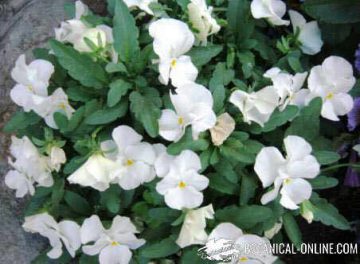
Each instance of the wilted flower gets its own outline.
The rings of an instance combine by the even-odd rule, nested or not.
[[[298,12],[290,9],[289,14],[294,33],[298,31],[298,39],[301,44],[301,49],[304,53],[309,55],[313,55],[321,51],[321,47],[323,46],[323,42],[321,38],[321,32],[319,27],[317,21],[306,22],[305,18]]]
[[[259,19],[263,18],[267,20],[270,24],[274,25],[274,26],[289,25],[290,22],[282,19],[286,12],[286,6],[284,2],[280,0],[253,0],[251,4],[251,12],[252,14],[255,19]]]
[[[262,204],[266,204],[273,200],[277,197],[280,189],[281,198],[280,202],[282,206],[291,210],[297,209],[299,204],[310,198],[312,191],[312,185],[304,179],[310,179],[314,178],[319,174],[320,166],[315,157],[311,155],[312,149],[311,145],[302,138],[297,136],[288,136],[283,140],[287,155],[285,159],[276,147],[264,147],[258,154],[255,162],[254,169],[261,181],[264,188],[274,184],[274,189],[268,192],[262,196],[261,201]]]
[[[278,105],[279,101],[279,97],[274,87],[272,86],[268,86],[256,92],[249,93],[239,90],[234,91],[231,95],[229,101],[239,108],[243,116],[244,121],[249,124],[253,121],[257,123],[262,126],[268,121],[271,115],[275,109]]]
[[[186,126],[192,126],[192,131],[193,139],[198,139],[199,134],[213,127],[216,122],[216,116],[212,109],[213,105],[213,98],[211,92],[203,86],[198,84],[193,83],[193,84],[184,85],[176,89],[176,94],[170,93],[171,101],[175,109],[175,111],[168,109],[162,111],[162,114],[159,120],[159,134],[167,140],[176,142],[181,139],[185,132]]]
[[[208,7],[205,0],[192,0],[188,5],[189,19],[192,25],[198,32],[194,33],[197,38],[198,42],[205,46],[206,46],[207,42],[207,37],[220,31],[220,27],[215,19],[211,16],[212,10],[212,6]]]
[[[359,46],[355,53],[355,67],[359,74],[360,72],[360,44]]]
[[[321,113],[322,117],[330,120],[337,121],[339,120],[338,116],[344,115],[350,112],[353,107],[353,99],[348,93],[352,88],[356,81],[353,75],[353,70],[351,64],[341,57],[334,56],[330,56],[321,64],[312,68],[308,79],[308,84],[310,92],[310,99],[316,97],[320,97],[323,99],[323,103]]]
[[[91,245],[85,245],[82,247],[82,251],[86,254],[91,256],[99,254],[99,264],[128,264],[132,257],[132,253],[130,249],[136,249],[140,247],[145,243],[145,239],[139,239],[134,235],[139,232],[128,217],[117,216],[113,219],[111,227],[109,229],[105,229],[97,215],[94,215],[89,218],[85,219],[81,227],[81,243],[86,244],[90,242],[95,242]]]
[[[25,218],[25,222],[23,225],[24,230],[28,232],[34,233],[38,233],[43,236],[49,239],[50,244],[52,248],[46,255],[50,258],[55,259],[59,258],[62,254],[62,243],[64,244],[67,250],[72,257],[75,257],[76,250],[80,248],[81,244],[80,235],[80,226],[76,222],[72,221],[64,220],[58,223],[55,220],[52,216],[47,213],[40,213],[42,214],[33,215]]]
[[[60,169],[61,165],[66,163],[66,155],[63,149],[60,148],[56,146],[52,146],[50,150],[49,161],[49,167],[58,172]]]
[[[175,157],[170,166],[167,173],[160,182],[157,183],[156,188],[157,192],[164,196],[166,204],[171,208],[179,210],[186,209],[191,209],[200,206],[203,201],[203,195],[201,191],[208,187],[209,181],[205,176],[199,174],[198,172],[201,168],[201,163],[197,154],[189,150],[185,150]],[[162,170],[161,166],[168,166],[168,164],[156,163],[157,169],[155,171]]]
[[[231,134],[234,131],[235,127],[235,120],[227,113],[222,113],[217,119],[216,125],[210,129],[211,137],[212,141],[215,146],[219,146],[223,144],[223,143]]]

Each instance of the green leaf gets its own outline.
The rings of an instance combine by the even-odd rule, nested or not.
[[[241,162],[245,164],[250,164],[254,163],[255,159],[255,154],[250,152],[248,149],[246,149],[245,145],[238,140],[231,138],[227,139],[221,147],[220,145],[220,152],[224,157]]]
[[[187,7],[190,2],[190,0],[175,0],[179,6],[182,6],[180,7],[184,10],[182,11],[187,11]]]
[[[263,132],[269,132],[274,130],[278,127],[283,125],[290,120],[291,120],[298,114],[299,110],[298,106],[289,105],[282,112],[278,109],[275,110],[271,116],[269,120],[264,126],[262,129]]]
[[[230,222],[236,224],[240,228],[245,229],[249,229],[260,223],[267,221],[268,219],[272,217],[272,211],[269,207],[254,205],[239,207],[235,206],[229,206],[219,210],[216,213],[216,219],[223,222]]]
[[[234,70],[226,68],[226,64],[222,62],[217,64],[214,71],[209,83],[209,90],[213,92],[217,85],[223,85],[225,86],[229,84],[234,78],[235,74]]]
[[[61,131],[62,132],[66,131],[68,126],[69,121],[67,117],[63,113],[59,112],[55,112],[53,115],[54,119],[55,122],[58,127]]]
[[[324,42],[329,44],[333,46],[335,46],[346,40],[350,35],[352,27],[351,24],[336,24],[320,23],[321,35],[322,38]]]
[[[326,165],[331,164],[336,162],[341,158],[339,154],[335,152],[329,151],[317,151],[312,154],[316,157],[316,158],[318,162],[322,165]]]
[[[78,194],[74,192],[70,191],[65,191],[65,193],[64,198],[67,205],[73,210],[78,213],[82,215],[89,215],[92,211],[92,210],[87,200]]]
[[[350,229],[350,225],[346,218],[339,213],[336,207],[331,204],[325,199],[324,199],[317,197],[313,197],[312,196],[311,201],[313,204],[312,212],[315,221],[321,221],[323,224],[335,227],[336,228],[342,230],[348,230]]]
[[[83,85],[87,87],[93,87],[98,89],[104,87],[108,82],[108,77],[106,73],[99,63],[94,62],[88,55],[79,53],[78,51],[71,47],[59,42],[55,40],[50,40],[50,45],[55,54],[58,59],[61,66],[66,69],[71,77],[79,81]]]
[[[303,108],[299,116],[295,118],[286,132],[286,135],[296,135],[300,136],[304,138],[308,141],[310,141],[314,139],[318,136],[319,132],[320,122],[320,118],[319,120],[322,104],[321,98],[314,98],[307,107]]]
[[[237,183],[233,183],[226,179],[224,175],[221,175],[217,173],[212,173],[214,174],[210,174],[209,180],[210,179],[209,187],[219,192],[226,194],[233,195],[238,193],[239,191],[239,186]]]
[[[243,174],[241,179],[240,194],[239,204],[242,206],[248,204],[248,203],[255,195],[256,188],[258,187],[258,186],[256,182],[256,177],[253,175],[247,175]]]
[[[324,176],[320,175],[313,179],[309,179],[309,181],[314,189],[320,189],[318,190],[325,189],[326,189],[334,187],[338,185],[338,181],[336,178]]]
[[[193,140],[192,135],[191,128],[187,128],[184,136],[177,142],[170,144],[167,149],[167,152],[172,155],[176,155],[180,154],[180,152],[186,149],[192,150],[194,151],[198,151],[202,150],[203,151],[207,149],[209,145],[208,141],[204,139]]]
[[[115,63],[110,62],[110,63],[106,65],[105,70],[109,73],[117,73],[115,72],[127,73],[127,71],[126,66],[122,63],[121,62]]]
[[[300,51],[292,51],[294,52],[290,52],[287,56],[287,58],[289,65],[293,71],[298,72],[303,72],[303,68],[300,61],[301,53]]]
[[[98,264],[99,262],[98,258],[100,258],[96,255],[97,256],[91,256],[84,254],[82,254],[79,260],[79,264]]]
[[[126,63],[129,63],[134,55],[136,53],[140,51],[138,40],[139,32],[135,22],[134,17],[130,13],[129,9],[126,4],[122,0],[118,0],[115,5],[115,13],[113,21],[113,25],[114,47],[118,54],[121,60]]]
[[[137,120],[142,123],[147,133],[152,137],[156,137],[158,134],[158,120],[161,116],[161,112],[160,108],[162,104],[162,102],[158,91],[152,88],[147,88],[143,94],[137,91],[132,92],[129,97],[131,102],[130,107],[131,110],[134,114]]]
[[[291,212],[288,212],[283,215],[283,225],[285,229],[287,235],[291,241],[296,247],[298,249],[300,248],[302,241],[302,235],[298,225],[296,221]]]
[[[249,1],[245,0],[229,0],[229,4],[227,10],[227,14],[226,12],[228,23],[228,27],[231,33],[233,34],[235,39],[235,43],[239,44],[247,40],[252,34],[254,30],[255,25],[251,15],[250,9],[250,5]]]
[[[7,133],[15,132],[15,131],[27,128],[27,127],[38,123],[41,119],[40,115],[39,117],[34,111],[28,112],[20,112],[20,111],[15,113],[12,117],[7,123],[4,128],[3,131]]]
[[[357,0],[306,0],[304,4],[303,3],[303,8],[307,14],[311,16],[320,22],[324,22],[332,24],[343,24],[360,22],[360,2]]]
[[[113,107],[114,106],[121,100],[121,97],[125,95],[132,86],[131,84],[127,82],[120,79],[118,79],[110,84],[110,89],[107,96],[107,104],[109,107]]]
[[[249,51],[245,51],[243,52],[239,52],[238,51],[237,56],[241,65],[242,71],[245,79],[246,79],[250,78],[254,70],[253,69],[255,66],[255,57],[253,53]]]
[[[192,49],[186,54],[190,56],[193,63],[197,68],[199,68],[207,64],[211,61],[211,59],[217,56],[223,49],[224,48],[220,45],[209,45],[205,47],[201,46],[192,48]]]
[[[180,247],[176,244],[172,238],[167,238],[157,243],[150,244],[146,246],[144,246],[144,248],[140,250],[142,256],[146,258],[154,259],[166,257],[175,253],[180,250]]]
[[[119,212],[121,203],[120,196],[121,191],[120,187],[116,184],[112,184],[108,189],[102,192],[100,192],[100,203],[104,205],[108,211],[114,214],[116,214]]]
[[[90,115],[85,119],[86,124],[92,125],[96,125],[107,124],[112,122],[122,117],[127,113],[128,107],[128,102],[127,100],[123,100],[115,106],[110,108],[106,108],[101,110],[96,111]]]

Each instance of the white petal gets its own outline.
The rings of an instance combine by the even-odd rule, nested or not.
[[[279,176],[278,171],[281,166],[285,164],[285,160],[282,155],[277,148],[273,147],[264,147],[257,155],[254,167],[255,172],[256,172],[260,179],[264,188],[269,186],[274,182],[276,177]]]
[[[299,178],[295,179],[289,179],[288,183],[285,183],[282,188],[280,192],[282,196],[280,200],[280,203],[286,208],[293,210],[297,209],[298,207],[297,205],[304,201],[304,200],[308,200],[310,197],[312,192],[312,188],[310,184],[306,180]]]
[[[288,158],[291,160],[298,160],[303,158],[306,156],[311,154],[312,150],[312,148],[310,144],[304,139],[302,137],[290,135],[291,136],[287,136],[284,140],[284,143]]]
[[[72,257],[75,257],[75,252],[80,248],[81,244],[80,231],[80,227],[76,222],[70,221],[64,220],[66,221],[61,221],[59,224],[59,229],[60,233],[63,237],[62,239],[66,248]]]
[[[288,165],[286,174],[292,178],[314,178],[319,174],[320,170],[320,166],[314,156],[310,155],[308,155],[300,160],[291,162]]]
[[[333,105],[331,101],[327,100],[324,102],[323,103],[321,111],[321,116],[324,118],[334,121],[339,121],[339,120],[338,116],[337,116]]]
[[[334,111],[337,116],[342,116],[348,113],[352,110],[354,104],[353,99],[349,94],[343,93],[339,93],[335,95],[334,94],[334,98],[330,100],[330,101],[333,106]]]
[[[220,239],[226,239],[230,240],[235,241],[241,236],[243,235],[243,234],[242,230],[233,224],[231,223],[222,223],[218,225],[213,229],[208,238],[208,240],[215,239],[215,240]]]
[[[184,188],[183,189],[178,187],[170,190],[165,194],[165,203],[171,208],[179,210],[186,209],[191,209],[200,206],[203,201],[203,194],[191,186],[188,186]]]
[[[125,156],[129,158],[137,161],[141,161],[146,163],[149,165],[153,165],[155,161],[156,157],[156,154],[152,145],[146,142],[142,142],[137,144],[127,147],[125,151]]]
[[[129,190],[137,188],[139,186],[145,182],[149,182],[155,178],[155,172],[152,166],[151,166],[140,161],[139,161],[127,167],[125,171],[123,176],[119,178],[119,185],[125,190]]]
[[[184,126],[180,124],[179,119],[180,118],[174,111],[166,109],[162,111],[162,114],[159,120],[159,134],[165,139],[171,141],[177,141],[184,135],[185,131]]]
[[[192,245],[198,244],[202,245],[206,243],[207,239],[207,234],[205,230],[206,226],[206,218],[213,219],[214,211],[212,205],[211,205],[194,210],[189,211],[186,215],[184,221],[178,238],[175,242],[182,248]]]
[[[182,56],[177,59],[176,60],[175,66],[172,66],[170,72],[170,78],[173,86],[176,87],[180,87],[184,85],[193,83],[196,79],[198,74],[198,70],[197,69],[193,64],[191,60],[190,56]]]
[[[142,136],[139,134],[132,128],[128,126],[124,125],[115,128],[112,133],[113,140],[115,141],[118,147],[120,152],[124,151],[127,146],[133,145],[138,143],[142,140]]]
[[[192,129],[192,135],[194,140],[198,139],[200,133],[214,127],[216,123],[216,116],[212,109],[212,108],[207,105],[200,103],[193,107],[189,113],[188,116],[191,121]]]
[[[182,55],[189,51],[193,45],[195,40],[194,36],[187,25],[183,22],[175,19],[167,18],[162,18],[150,24],[149,30],[150,36],[154,38],[154,42],[153,45],[155,53],[162,59],[167,58],[177,58]]]
[[[301,48],[303,52],[303,53],[311,55],[313,55],[319,52],[320,52],[322,45],[323,47],[323,42],[321,36],[321,32],[317,22],[313,21],[308,23],[304,26],[300,32],[298,39],[302,44]]]
[[[114,246],[110,245],[106,247],[100,252],[99,259],[99,263],[102,264],[127,264],[131,261],[132,254],[128,247],[121,245],[116,245]]]
[[[279,177],[277,177],[274,182],[274,188],[266,193],[261,197],[261,202],[262,204],[266,204],[276,199],[278,195],[281,185],[283,180]]]
[[[92,241],[95,241],[99,239],[101,235],[104,231],[104,229],[99,217],[96,215],[92,215],[92,216],[84,220],[83,224],[82,224],[80,232],[81,234],[81,243],[86,244]]]
[[[184,171],[192,169],[193,170],[197,171],[201,169],[201,162],[199,156],[194,152],[190,150],[183,150],[174,160],[172,165],[177,167],[179,171]]]
[[[288,11],[290,19],[293,29],[294,33],[298,27],[299,30],[303,29],[302,28],[306,23],[306,21],[304,17],[298,12],[294,10],[290,10]]]
[[[25,196],[27,194],[33,195],[35,192],[35,190],[31,181],[24,175],[14,170],[10,170],[5,176],[5,184],[10,188],[16,190],[16,196],[17,198],[21,198]]]

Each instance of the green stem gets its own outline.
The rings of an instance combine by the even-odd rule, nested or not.
[[[346,163],[344,164],[339,164],[329,167],[322,169],[321,172],[329,171],[335,169],[343,167],[349,167],[360,168],[360,165],[359,165],[352,163]]]

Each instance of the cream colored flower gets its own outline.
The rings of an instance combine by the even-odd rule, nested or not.
[[[233,118],[227,113],[223,113],[217,118],[217,122],[215,126],[212,128],[210,130],[212,141],[215,146],[219,146],[223,144],[223,143],[230,135],[234,130],[235,128],[235,122]]]

